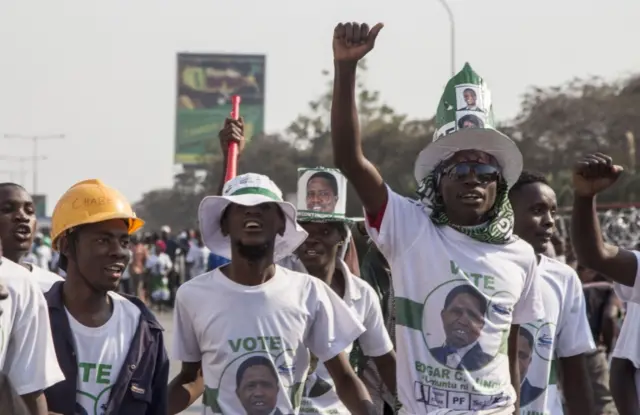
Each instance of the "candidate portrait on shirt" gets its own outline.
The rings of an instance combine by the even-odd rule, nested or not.
[[[537,398],[544,392],[545,388],[533,386],[527,378],[527,374],[534,354],[534,339],[532,334],[524,327],[520,327],[518,341],[518,360],[521,382],[520,402],[522,407],[526,406]]]
[[[467,370],[471,371],[479,370],[494,359],[490,354],[484,352],[478,340],[482,332],[485,322],[485,317],[487,310],[487,299],[471,285],[463,284],[455,287],[447,294],[441,314],[442,323],[445,334],[445,344],[428,350],[437,361],[446,366],[458,370]]]
[[[239,400],[247,415],[283,415],[280,409],[276,408],[280,388],[278,375],[275,367],[271,360],[267,357],[258,355],[254,355],[243,361],[238,368],[236,374],[236,393]]]

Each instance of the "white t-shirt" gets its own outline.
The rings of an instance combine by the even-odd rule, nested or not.
[[[398,398],[403,405],[402,414],[425,414],[437,411],[451,415],[456,414],[509,414],[513,412],[516,393],[511,384],[507,351],[509,331],[512,324],[523,324],[543,317],[542,302],[536,280],[537,259],[531,246],[521,240],[502,245],[479,242],[447,226],[437,226],[430,220],[428,208],[419,202],[403,197],[388,189],[389,197],[379,232],[367,223],[368,233],[390,264],[395,295]]]
[[[345,293],[343,300],[359,322],[363,324],[366,330],[358,339],[361,349],[366,356],[375,357],[385,355],[393,350],[393,344],[385,327],[379,300],[374,290],[368,283],[352,274],[344,262],[340,261],[338,265],[345,277]],[[305,415],[324,414],[349,415],[351,414],[340,400],[335,389],[334,383],[326,368],[322,363],[318,363],[317,368],[310,373],[305,384],[300,412]],[[352,350],[354,344],[350,344],[344,351],[348,355]]]
[[[3,312],[0,318],[0,370],[7,374],[18,394],[22,395],[46,389],[65,379],[59,367],[52,337],[49,321],[48,307],[42,291],[27,269],[3,257],[0,266],[0,283],[7,288],[9,295],[7,299],[0,301],[0,306]]]
[[[64,278],[54,273],[39,267],[37,265],[31,264],[31,276],[38,284],[44,293],[48,292],[53,284],[59,281],[64,281]]]
[[[558,392],[556,370],[554,359],[574,356],[595,350],[595,346],[586,313],[586,303],[581,283],[575,271],[568,265],[542,255],[538,265],[539,285],[543,300],[545,316],[533,323],[520,326],[519,351],[519,361],[523,380],[521,384],[520,407],[522,415],[534,414],[547,415],[563,415],[562,403]]]
[[[196,244],[192,244],[189,249],[186,259],[187,263],[191,264],[190,275],[191,273],[191,278],[195,277],[204,273],[207,271],[208,259],[210,251],[206,246],[201,247]]]
[[[52,259],[52,249],[45,245],[40,245],[34,249],[36,257],[36,265],[44,269],[49,269],[49,264]]]
[[[614,289],[620,300],[626,303],[626,313],[612,356],[616,358],[628,360],[633,363],[636,369],[635,378],[637,393],[640,400],[640,343],[638,333],[638,321],[640,321],[640,283],[638,282],[640,274],[640,251],[632,251],[636,256],[638,263],[638,268],[634,286],[630,287],[620,284],[614,282]]]
[[[115,383],[122,365],[126,358],[132,340],[138,327],[141,312],[139,308],[128,300],[115,292],[108,292],[113,302],[113,313],[109,320],[100,327],[88,327],[81,324],[65,309],[74,339],[78,365],[78,379],[76,399],[76,413],[103,413],[106,408],[111,389]]]
[[[310,364],[310,351],[322,362],[335,357],[364,332],[364,328],[355,318],[344,303],[327,285],[313,277],[276,266],[276,273],[268,282],[257,286],[245,286],[233,282],[217,269],[199,276],[183,284],[177,291],[174,313],[174,334],[173,359],[185,362],[202,362],[205,390],[203,414],[242,414],[255,407],[259,412],[282,415],[298,413],[305,380]]]
[[[171,268],[173,264],[170,258],[166,253],[163,252],[157,255],[155,254],[150,255],[147,260],[145,265],[147,269],[149,269],[152,274],[157,275],[165,275]]]

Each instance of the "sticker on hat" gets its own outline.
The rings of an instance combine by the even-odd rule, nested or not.
[[[297,200],[297,207],[299,219],[313,219],[336,220],[344,219],[346,211],[346,197],[347,181],[340,171],[336,169],[317,167],[319,168],[298,168]]]
[[[496,130],[492,104],[491,94],[484,80],[466,63],[461,71],[449,80],[438,105],[435,120],[435,131],[432,142],[420,153],[416,162],[414,173],[416,179],[420,184],[438,164],[458,151],[465,150],[477,150],[485,152],[496,158],[502,170],[503,175],[509,186],[513,185],[517,180],[521,172],[523,163],[522,156],[517,146],[510,138]]]

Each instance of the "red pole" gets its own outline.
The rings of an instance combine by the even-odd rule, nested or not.
[[[236,176],[237,168],[238,147],[238,143],[234,142],[229,143],[227,158],[227,166],[225,178],[225,182],[226,182],[232,179]],[[239,120],[239,114],[241,98],[239,95],[233,95],[231,98],[232,105],[231,118],[235,120]]]

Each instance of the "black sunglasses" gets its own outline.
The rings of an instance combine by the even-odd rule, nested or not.
[[[492,165],[473,162],[462,162],[446,167],[443,171],[443,173],[453,180],[462,180],[469,176],[473,172],[476,178],[482,183],[490,183],[498,180],[500,176],[500,170],[496,167]]]

